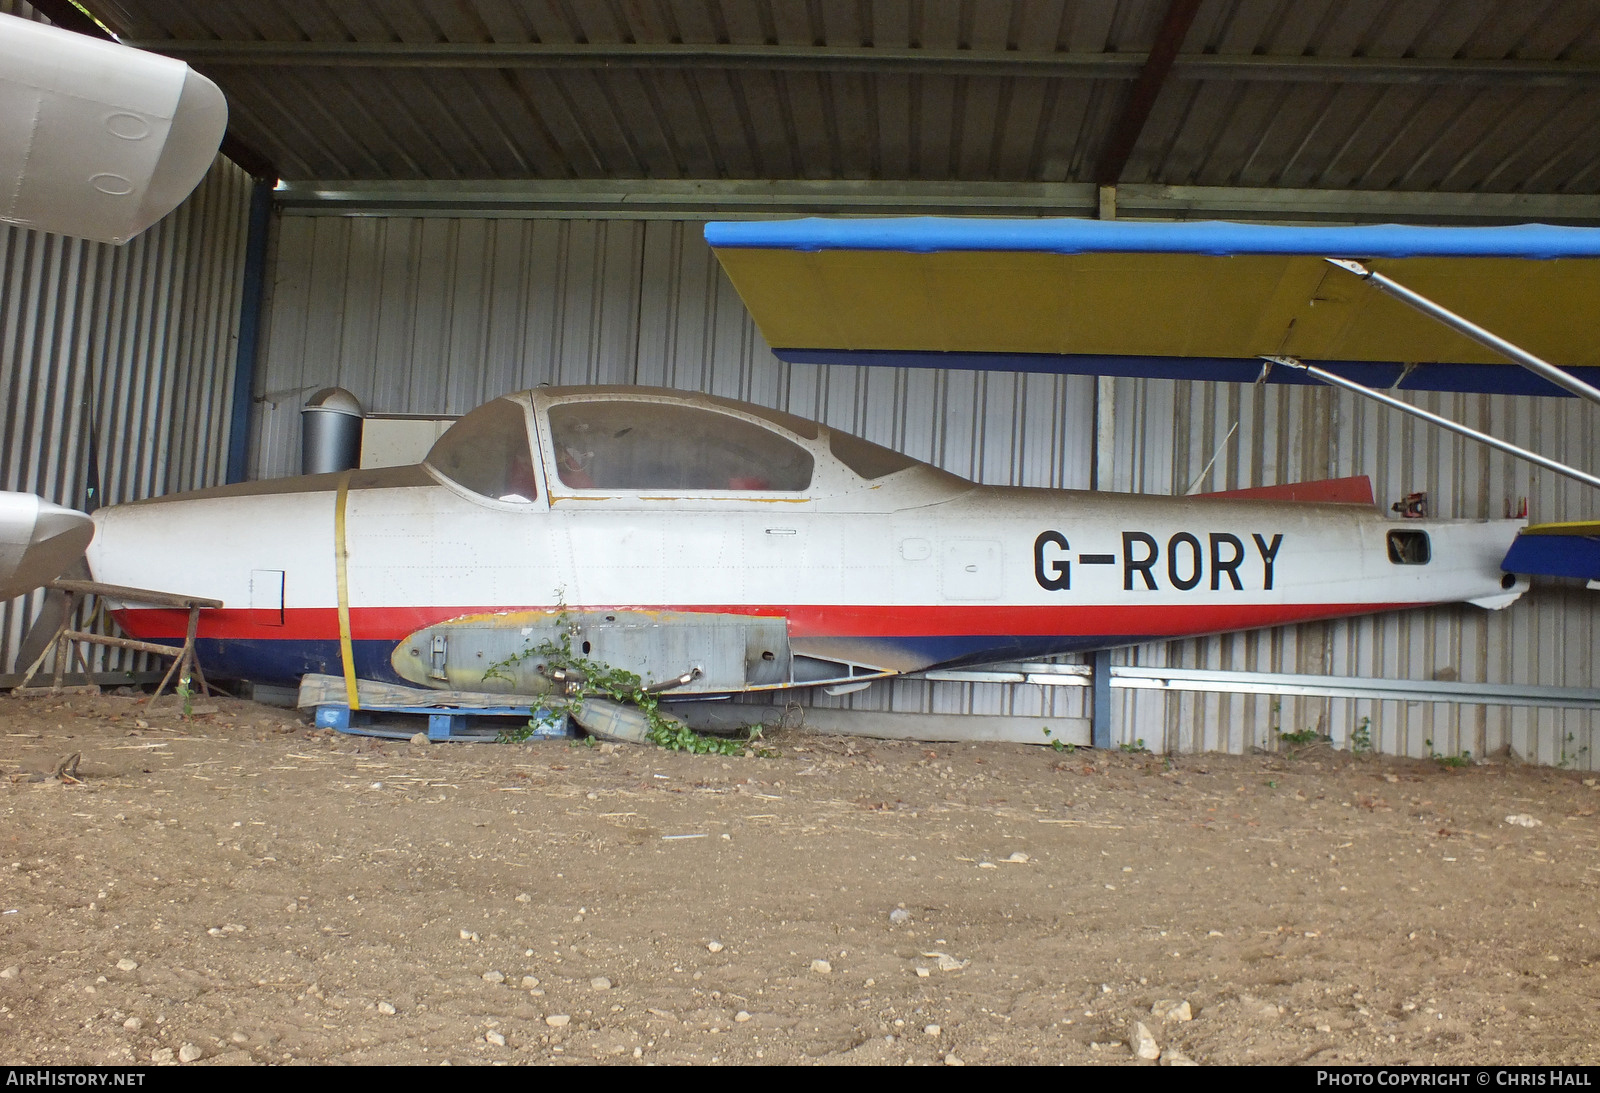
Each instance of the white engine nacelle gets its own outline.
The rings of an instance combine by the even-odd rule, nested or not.
[[[220,88],[182,62],[12,16],[0,14],[0,222],[121,245],[166,215],[191,193],[211,165],[227,126],[227,105]]]

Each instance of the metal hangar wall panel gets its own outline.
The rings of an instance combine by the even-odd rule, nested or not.
[[[1203,488],[1220,489],[1367,473],[1383,505],[1415,490],[1428,492],[1432,515],[1457,518],[1498,517],[1517,510],[1523,497],[1539,519],[1577,519],[1594,509],[1593,491],[1379,406],[1325,388],[1117,379],[1114,489],[1162,493],[1183,492],[1220,448],[1221,454]],[[1586,687],[1596,687],[1594,594],[1577,583],[1536,579],[1532,590],[1508,610],[1491,612],[1464,605],[1251,632],[1116,651],[1112,663],[1273,673]],[[1585,710],[1330,698],[1304,698],[1128,689],[1115,694],[1123,740],[1176,751],[1242,751],[1275,746],[1274,731],[1317,729],[1342,747],[1365,720],[1375,750],[1414,757],[1469,751],[1477,757],[1509,747],[1527,760],[1592,768],[1597,714]],[[1410,396],[1421,406],[1559,458],[1588,467],[1600,435],[1600,409],[1578,399],[1428,393]],[[1223,444],[1235,421],[1239,432]]]
[[[33,493],[76,509],[90,504],[91,462],[97,467],[99,491],[92,503],[107,504],[222,483],[225,478],[251,179],[223,157],[184,205],[122,248],[0,225],[0,489]],[[0,604],[0,669],[9,670],[20,635],[39,607],[40,592]],[[127,667],[134,662],[117,651],[93,646],[93,670]]]

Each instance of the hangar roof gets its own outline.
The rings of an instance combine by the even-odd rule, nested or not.
[[[1373,206],[1447,218],[1452,208],[1504,219],[1589,220],[1600,182],[1600,7],[1583,0],[697,0],[85,0],[83,5],[122,40],[185,59],[220,84],[233,106],[232,139],[259,157],[248,167],[326,193],[427,193],[427,184],[474,182],[484,200],[504,199],[519,183],[628,185],[657,192],[750,193],[747,183],[792,183],[790,193],[919,194],[931,205],[1033,205],[1041,211],[1069,211],[1099,184],[1118,183],[1126,196],[1185,212],[1184,196],[1226,194],[1317,212],[1315,194],[1391,195]],[[52,18],[66,0],[34,0]]]

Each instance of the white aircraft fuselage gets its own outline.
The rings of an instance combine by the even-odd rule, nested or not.
[[[97,581],[220,599],[225,607],[201,613],[199,654],[210,673],[288,682],[308,672],[342,673],[341,637],[348,638],[353,676],[414,686],[526,693],[549,685],[521,654],[565,630],[585,653],[684,695],[846,684],[892,674],[1459,601],[1504,607],[1528,587],[1499,566],[1522,521],[1392,520],[1371,506],[984,487],[810,421],[746,404],[660,389],[542,388],[497,399],[457,422],[419,466],[253,482],[101,509],[88,558]],[[125,606],[116,617],[134,637],[178,644],[188,621],[182,612]]]

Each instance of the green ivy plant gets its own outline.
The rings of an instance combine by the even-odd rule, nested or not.
[[[667,750],[735,756],[754,750],[756,755],[769,755],[765,749],[752,749],[753,742],[760,737],[760,726],[751,726],[745,739],[712,737],[698,734],[682,723],[661,715],[658,695],[647,689],[638,675],[579,654],[573,650],[572,640],[575,627],[564,605],[558,614],[559,637],[529,647],[489,667],[482,678],[515,682],[508,671],[517,664],[532,660],[543,675],[556,680],[561,692],[549,694],[542,704],[553,713],[571,714],[580,710],[585,699],[597,697],[638,707],[646,718],[648,739]],[[531,737],[538,725],[531,719],[525,726],[500,733],[501,742],[522,742]]]
[[[1575,751],[1569,750],[1569,745],[1575,742],[1575,734],[1568,732],[1561,743],[1560,754],[1557,767],[1561,769],[1568,769],[1581,759],[1590,749],[1586,746],[1580,746]]]
[[[1314,729],[1306,729],[1298,731],[1285,732],[1277,729],[1277,736],[1280,743],[1288,745],[1293,748],[1309,745],[1322,739],[1321,734]]]

